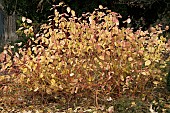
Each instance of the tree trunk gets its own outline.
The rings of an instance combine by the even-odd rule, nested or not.
[[[16,30],[16,15],[14,14],[12,15],[6,15],[5,18],[4,25],[4,29],[5,37],[4,38],[6,43],[9,42],[13,41],[17,39]]]
[[[9,15],[5,14],[3,10],[1,8],[0,10],[0,46],[2,46],[7,43],[14,41],[18,38],[16,34],[16,15],[15,13],[11,15]]]

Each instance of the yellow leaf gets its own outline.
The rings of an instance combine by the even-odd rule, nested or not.
[[[26,18],[27,17],[22,17],[22,22],[25,22]]]
[[[30,33],[33,32],[33,27],[30,27],[29,30]]]
[[[135,102],[131,102],[131,107],[136,106],[136,103]]]
[[[90,82],[94,81],[94,77],[90,76],[89,75],[88,81]]]
[[[41,73],[39,77],[42,78],[43,78],[44,75]]]
[[[32,68],[34,70],[36,70],[37,66],[37,64],[34,64]]]
[[[74,73],[71,73],[70,75],[71,77],[74,76]]]
[[[30,80],[28,77],[27,82],[27,83],[31,81]]]
[[[132,57],[129,57],[128,60],[129,61],[131,62],[133,60]]]
[[[118,44],[117,41],[116,43],[115,41],[114,44],[117,48]]]
[[[42,62],[46,60],[45,56],[40,56],[40,58]]]
[[[58,6],[60,6],[64,4],[64,2],[60,2]]]
[[[31,49],[29,47],[28,50],[27,54],[30,55],[32,54]]]
[[[103,9],[103,6],[101,5],[99,5],[99,9]]]
[[[6,64],[6,67],[10,67],[12,64],[12,62],[10,62]]]
[[[7,50],[4,50],[4,54],[8,54]]]
[[[48,45],[49,44],[49,40],[47,39],[43,40],[46,42],[44,43]]]
[[[37,86],[34,90],[34,92],[38,91],[39,88]]]
[[[22,42],[16,44],[19,46],[23,45],[22,44]]]
[[[19,55],[16,51],[15,54],[18,59],[19,57]]]
[[[112,113],[114,111],[114,107],[112,106],[110,106],[107,111],[110,113]]]
[[[154,53],[155,49],[154,47],[149,47],[148,50],[149,52]]]
[[[62,90],[63,90],[63,89],[62,85],[59,85],[59,89]]]
[[[145,72],[143,72],[140,74],[147,75],[147,73]]]
[[[83,67],[84,68],[88,67],[87,66],[84,62]]]
[[[23,73],[26,73],[27,72],[27,68],[24,68],[23,71]]]
[[[31,60],[29,63],[29,67],[32,67],[33,63],[34,64]]]
[[[51,77],[54,78],[55,76],[55,74],[51,74]]]
[[[145,66],[149,66],[151,63],[150,59],[149,61],[148,59],[145,63]]]
[[[124,81],[124,77],[122,75],[120,76],[122,81]]]
[[[51,94],[52,93],[50,88],[47,88],[46,91],[47,94]]]
[[[75,16],[75,12],[76,11],[72,10],[71,11],[72,16]]]
[[[157,81],[153,81],[153,85],[154,84],[156,85],[160,83]]]
[[[104,55],[102,55],[98,57],[102,60],[104,60]]]
[[[0,81],[4,80],[5,77],[1,75],[0,76]]]
[[[27,23],[32,23],[32,20],[28,19],[26,19],[27,21]]]
[[[51,79],[51,85],[55,85],[56,81],[53,79]]]
[[[75,93],[79,92],[78,91],[78,87],[75,88]]]
[[[67,12],[70,13],[71,9],[70,7],[67,7]]]

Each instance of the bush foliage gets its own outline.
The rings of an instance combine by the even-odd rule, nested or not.
[[[129,97],[138,97],[146,101],[154,99],[156,94],[162,94],[159,92],[155,94],[155,92],[165,86],[165,78],[167,74],[164,70],[167,61],[164,57],[164,53],[168,52],[167,40],[161,35],[162,31],[159,26],[153,27],[148,31],[137,30],[135,33],[131,28],[124,28],[120,29],[118,28],[119,24],[118,18],[122,17],[117,13],[106,10],[106,12],[100,11],[103,7],[99,5],[99,10],[97,10],[92,13],[85,14],[80,18],[75,17],[75,12],[69,8],[67,8],[68,13],[72,13],[72,17],[66,17],[66,14],[59,14],[56,9],[54,19],[49,21],[49,23],[41,25],[41,32],[34,37],[32,37],[32,26],[24,29],[25,35],[31,37],[26,46],[21,48],[16,52],[13,51],[14,46],[8,45],[6,46],[1,54],[1,74],[0,78],[1,88],[1,99],[0,101],[8,105],[16,104],[26,105],[30,103],[33,104],[40,102],[48,103],[49,102],[58,102],[63,105],[73,106],[73,103],[77,104],[81,102],[86,102],[86,104],[98,106],[104,102],[108,102],[108,99],[114,99],[119,98],[125,95]],[[51,24],[55,20],[55,27]]]

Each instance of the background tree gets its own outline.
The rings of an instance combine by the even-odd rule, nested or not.
[[[2,0],[3,2],[4,9],[9,15],[15,12],[16,14],[20,16],[24,16],[30,19],[35,23],[42,23],[48,20],[48,16],[52,15],[54,11],[51,11],[52,5],[55,5],[62,1],[66,3],[71,9],[75,10],[77,16],[79,17],[84,12],[91,12],[100,5],[102,5],[115,12],[117,12],[121,14],[123,18],[120,20],[122,21],[126,20],[129,16],[132,19],[131,26],[132,27],[136,30],[140,28],[141,26],[143,30],[144,30],[148,29],[152,24],[159,23],[169,25],[170,21],[167,20],[168,14],[170,14],[170,10],[169,6],[170,2],[169,0],[87,0],[83,1],[79,0]],[[57,9],[62,13],[66,11],[67,10],[63,8]],[[121,22],[120,27],[127,27],[127,25]]]

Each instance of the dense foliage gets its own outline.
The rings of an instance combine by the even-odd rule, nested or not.
[[[118,112],[125,111],[124,107],[129,107],[129,110],[136,112],[143,112],[143,106],[148,108],[144,109],[148,112],[149,106],[146,106],[145,102],[152,104],[159,102],[163,107],[158,107],[157,111],[163,112],[167,109],[166,106],[169,98],[165,95],[167,91],[165,87],[166,83],[166,78],[167,72],[164,71],[169,58],[165,58],[163,55],[169,51],[169,46],[166,39],[161,34],[163,31],[160,26],[152,27],[152,30],[143,31],[139,29],[135,32],[130,28],[125,28],[119,29],[119,19],[122,16],[117,13],[107,10],[103,13],[103,7],[99,5],[99,9],[91,13],[83,14],[81,18],[77,18],[74,11],[67,7],[67,12],[72,15],[69,19],[66,14],[60,14],[56,9],[54,19],[48,23],[42,25],[39,33],[35,35],[36,39],[31,35],[33,32],[33,26],[23,26],[23,33],[31,38],[26,45],[17,51],[13,51],[14,46],[8,45],[4,46],[4,50],[1,54],[0,93],[1,98],[0,102],[5,106],[11,106],[16,105],[24,107],[33,104],[46,104],[52,102],[62,106],[74,108],[78,106],[96,106],[97,109],[101,109],[101,106],[107,103],[113,106],[108,108],[109,112],[114,112],[113,105]],[[126,100],[132,104],[122,104],[117,101],[113,101],[125,96],[140,100]],[[25,25],[32,22],[30,20],[22,17],[23,25]],[[166,103],[161,103],[157,98],[161,98]],[[55,26],[50,25],[53,20],[55,21]],[[143,103],[141,107],[137,107],[142,103]],[[22,45],[19,42],[17,46]]]

